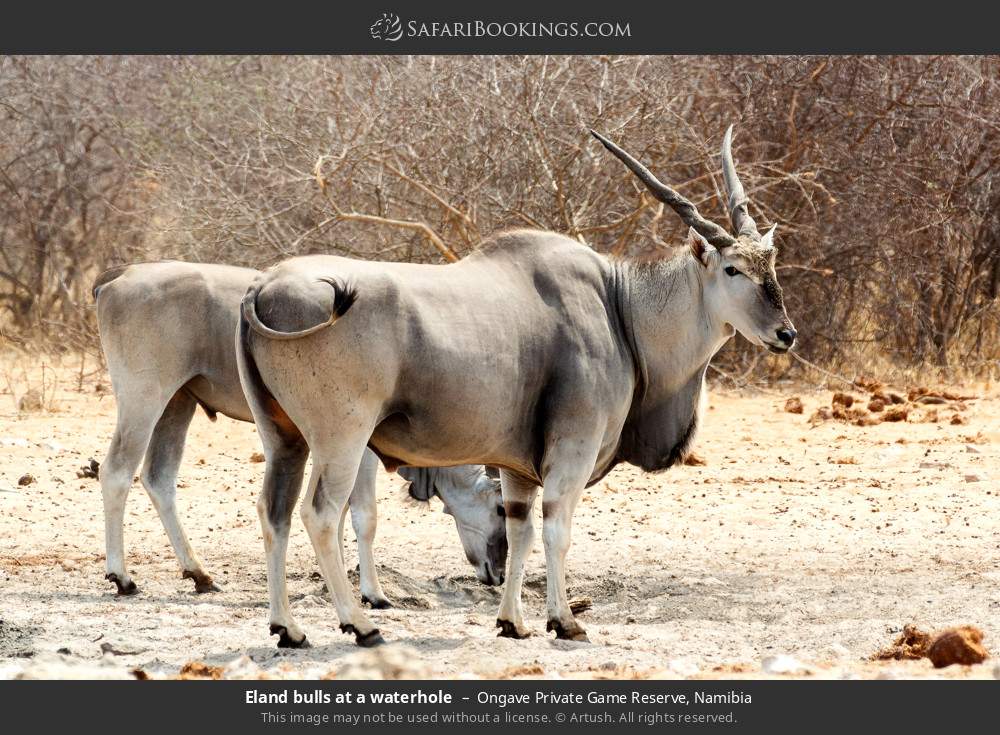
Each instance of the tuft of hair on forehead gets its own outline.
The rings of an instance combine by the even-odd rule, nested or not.
[[[770,244],[765,244],[746,237],[740,237],[733,245],[725,250],[726,256],[739,258],[746,262],[750,270],[760,276],[770,273],[774,266],[778,249]]]

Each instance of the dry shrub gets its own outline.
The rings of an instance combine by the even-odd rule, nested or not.
[[[735,155],[760,229],[779,223],[780,273],[804,357],[828,366],[956,364],[970,371],[995,371],[1000,345],[996,299],[1000,293],[1000,137],[991,121],[1000,118],[1000,57],[606,56],[6,57],[0,60],[0,86],[4,91],[4,145],[13,152],[0,201],[0,328],[19,341],[41,334],[60,350],[95,344],[90,285],[99,270],[114,263],[170,257],[261,267],[289,255],[325,252],[375,259],[441,262],[441,244],[461,257],[488,232],[517,225],[562,231],[604,253],[649,258],[667,255],[683,242],[685,228],[587,135],[588,127],[604,130],[694,201],[705,214],[724,222],[727,208],[719,196],[718,146],[727,124],[736,123]],[[761,356],[745,342],[732,340],[715,361],[738,372],[779,375],[797,362]]]

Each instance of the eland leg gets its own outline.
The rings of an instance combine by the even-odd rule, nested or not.
[[[505,470],[501,470],[501,489],[504,505],[507,537],[510,551],[509,569],[503,590],[501,603],[496,625],[500,630],[498,636],[522,639],[531,635],[530,631],[524,624],[521,599],[524,562],[532,546],[534,534],[532,518],[532,510],[538,487]]]
[[[553,469],[546,474],[543,484],[543,538],[546,562],[547,604],[548,619],[546,631],[555,631],[557,638],[578,641],[588,641],[586,633],[576,620],[569,606],[566,590],[565,560],[571,541],[572,516],[589,476],[581,476],[581,467],[587,468],[587,475],[594,464],[593,459],[589,460],[575,455],[569,460],[553,465]]]
[[[125,505],[133,479],[167,399],[159,396],[156,389],[148,391],[136,390],[129,393],[117,392],[118,414],[116,428],[106,457],[99,470],[105,520],[106,560],[106,573],[105,578],[116,585],[118,595],[135,595],[139,590],[126,571],[123,534]]]
[[[155,427],[147,451],[141,475],[141,480],[159,516],[180,564],[183,578],[194,580],[196,592],[203,593],[221,590],[203,568],[201,562],[189,542],[178,515],[176,504],[176,486],[178,470],[182,459],[186,435],[197,405],[193,397],[183,390],[177,392],[169,401]]]
[[[314,467],[308,490],[301,507],[300,514],[311,540],[328,588],[331,592],[343,632],[355,634],[357,645],[368,647],[384,642],[378,630],[370,621],[357,603],[347,576],[343,556],[342,523],[347,511],[349,498],[354,487],[365,450],[365,439],[354,441],[344,437],[343,448],[333,454],[314,447]]]
[[[360,584],[361,600],[375,609],[383,609],[393,607],[381,587],[373,552],[373,546],[377,524],[377,515],[376,480],[378,460],[373,452],[365,450],[349,503],[352,522],[358,545]]]
[[[265,550],[269,599],[269,634],[279,636],[278,648],[297,648],[309,646],[306,636],[294,620],[289,606],[286,576],[286,563],[291,517],[300,493],[309,449],[302,437],[287,427],[283,432],[278,425],[258,421],[258,428],[265,451],[266,465],[263,489],[257,503]]]

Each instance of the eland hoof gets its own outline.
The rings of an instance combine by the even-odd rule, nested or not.
[[[564,626],[560,621],[553,619],[547,622],[546,630],[550,632],[555,630],[557,639],[568,640],[578,642],[590,642],[585,630],[577,624],[575,622],[568,626]]]
[[[201,572],[184,570],[182,574],[182,579],[190,579],[194,580],[196,593],[201,594],[213,592],[221,592],[222,588],[217,585],[210,576]]]
[[[518,628],[515,624],[509,621],[498,618],[495,626],[501,629],[497,636],[521,640],[525,639],[531,636],[530,631]]]
[[[393,604],[386,598],[381,598],[373,599],[363,595],[361,599],[363,603],[369,605],[370,608],[375,609],[388,609],[393,608]]]
[[[363,635],[359,633],[353,624],[340,624],[340,630],[344,633],[354,633],[356,640],[356,644],[361,647],[370,648],[382,645],[386,643],[379,630],[375,628]]]
[[[356,644],[361,647],[370,648],[387,644],[385,640],[380,633],[378,629],[371,630],[371,632],[364,636],[356,635]]]
[[[124,585],[118,575],[114,573],[107,573],[105,579],[114,583],[117,588],[116,596],[131,596],[139,593],[136,584],[130,580]]]
[[[312,648],[305,635],[301,639],[297,641],[290,636],[286,627],[282,625],[271,624],[269,630],[271,635],[279,635],[279,640],[276,647],[281,648],[291,648],[295,649],[304,648]]]

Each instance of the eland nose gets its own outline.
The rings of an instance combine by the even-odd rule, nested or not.
[[[784,344],[790,347],[794,343],[797,333],[795,329],[790,327],[786,328],[777,329],[776,335],[779,340]]]

